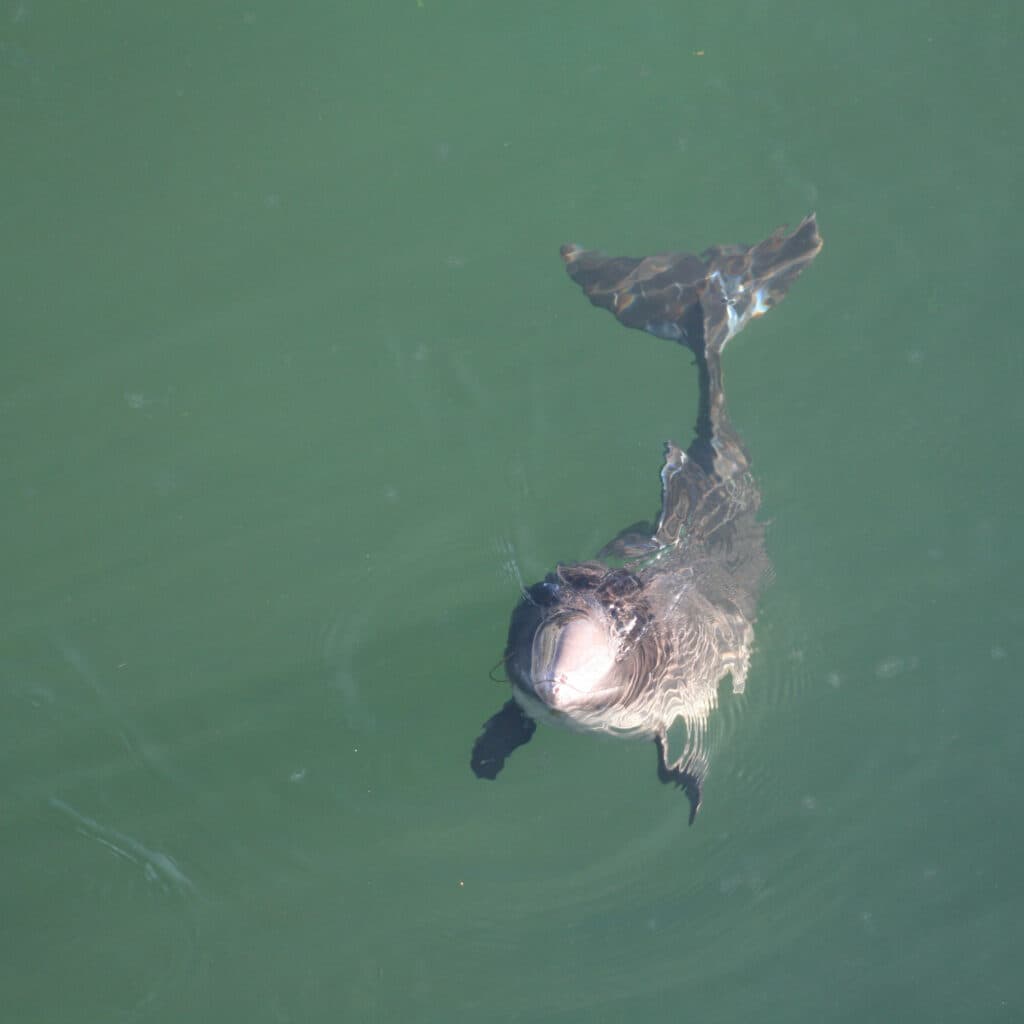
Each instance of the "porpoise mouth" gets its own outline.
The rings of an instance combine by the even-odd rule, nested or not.
[[[535,632],[532,645],[529,675],[535,695],[552,709],[566,710],[599,702],[614,687],[613,672],[616,660],[616,646],[611,631],[589,614],[574,611],[557,614],[541,624]]]

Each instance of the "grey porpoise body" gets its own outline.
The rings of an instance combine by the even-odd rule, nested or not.
[[[788,235],[780,230],[756,246],[713,247],[699,256],[672,252],[642,259],[608,257],[570,245],[561,250],[568,272],[594,305],[609,310],[623,324],[681,344],[693,353],[698,371],[699,397],[695,436],[685,452],[669,441],[661,474],[662,504],[656,525],[640,523],[623,531],[592,561],[558,565],[544,580],[525,589],[511,619],[504,661],[514,697],[487,722],[473,749],[471,768],[480,777],[494,779],[513,750],[530,740],[538,718],[580,730],[651,737],[657,743],[659,780],[680,786],[689,798],[691,824],[699,806],[707,766],[703,736],[723,678],[729,674],[734,692],[742,692],[748,671],[759,588],[770,568],[757,515],[761,497],[743,444],[727,418],[720,356],[727,342],[751,320],[775,306],[822,246],[813,214]],[[686,724],[685,750],[670,760],[667,733],[677,718]]]

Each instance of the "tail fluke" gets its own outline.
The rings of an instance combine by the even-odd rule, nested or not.
[[[684,253],[666,253],[644,258],[610,257],[572,245],[562,246],[561,253],[569,274],[595,306],[609,310],[624,326],[644,330],[659,337],[680,342],[696,352],[717,352],[753,318],[766,312],[782,300],[793,281],[821,250],[822,242],[812,213],[789,235],[782,228],[756,246],[715,246],[698,256]]]

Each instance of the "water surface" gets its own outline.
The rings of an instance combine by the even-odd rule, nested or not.
[[[1018,757],[1020,749],[1022,360],[1016,312],[1022,19],[1015,4],[710,5],[439,2],[332,5],[8,4],[0,31],[0,107],[5,127],[0,268],[5,287],[0,373],[0,476],[7,584],[0,606],[0,853],[5,870],[0,986],[10,1019],[29,1021],[622,1021],[1015,1020],[1021,1016]],[[587,559],[620,528],[656,510],[661,441],[687,442],[697,396],[685,352],[623,329],[587,305],[563,274],[556,247],[567,240],[629,254],[757,239],[815,208],[827,245],[781,307],[746,331],[725,354],[731,409],[763,487],[776,580],[765,595],[747,693],[718,713],[705,805],[692,829],[681,796],[657,784],[650,747],[541,730],[493,785],[469,773],[470,743],[506,692],[489,679],[518,590],[560,560]]]

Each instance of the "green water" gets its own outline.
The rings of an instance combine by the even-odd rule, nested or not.
[[[0,13],[0,281],[0,484],[5,588],[0,596],[0,1017],[13,1022],[96,1021],[1009,1021],[1022,1019],[1020,804],[1022,407],[1018,290],[1023,16],[1017,3],[590,3],[158,4],[10,1]],[[489,679],[518,590],[560,560],[582,559],[657,505],[661,441],[687,441],[696,398],[693,371],[678,348],[624,330],[589,306],[563,274],[556,247],[567,240],[630,254],[756,239],[816,209],[826,248],[783,305],[731,344],[725,360],[731,407],[763,486],[776,579],[765,595],[747,693],[717,713],[704,809],[689,829],[682,796],[657,784],[650,746],[540,730],[493,784],[472,777],[468,749],[507,691]]]

